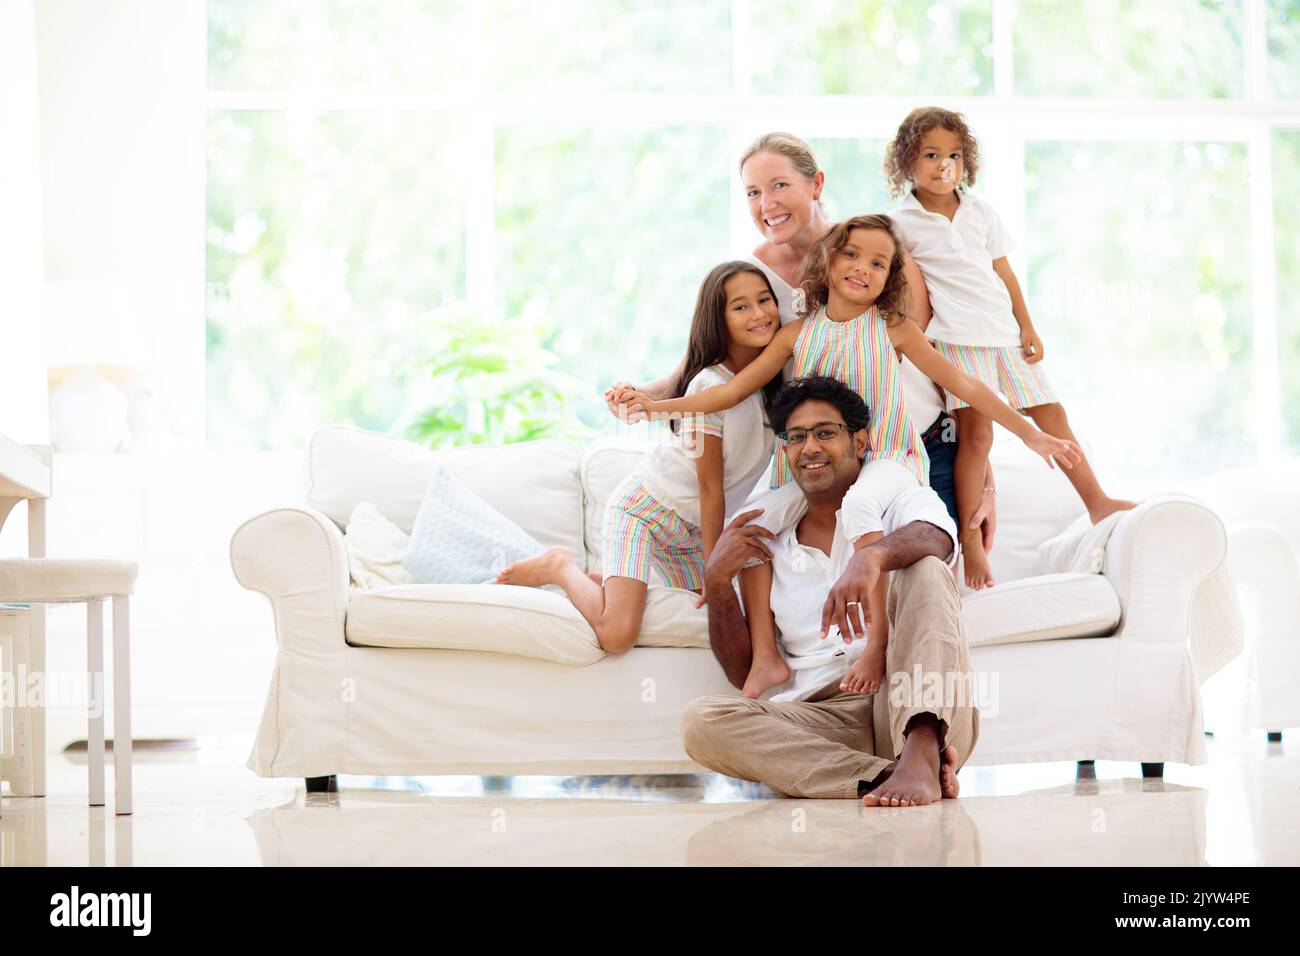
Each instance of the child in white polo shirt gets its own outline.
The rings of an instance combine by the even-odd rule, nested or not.
[[[965,188],[974,184],[979,165],[978,146],[962,115],[942,108],[920,108],[907,115],[886,151],[885,168],[892,194],[904,198],[890,213],[905,246],[923,273],[933,313],[932,318],[917,317],[938,351],[958,368],[1008,397],[1008,404],[1028,415],[1043,432],[1062,439],[1077,440],[1042,367],[1044,346],[1030,319],[1022,292],[1006,256],[1015,247],[992,206]],[[974,590],[994,585],[979,528],[969,524],[983,497],[987,460],[993,439],[991,419],[951,394],[947,402],[959,425],[954,477],[966,584]],[[1104,492],[1086,459],[1065,473],[1081,497],[1094,524],[1118,510],[1134,508],[1135,502],[1111,498]]]

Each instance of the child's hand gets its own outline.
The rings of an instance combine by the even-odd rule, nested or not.
[[[1024,351],[1027,364],[1034,364],[1042,360],[1044,352],[1043,342],[1032,325],[1021,328],[1021,343]]]
[[[611,399],[607,399],[616,417],[629,424],[645,421],[656,409],[658,403],[647,394],[626,383],[621,383],[610,390],[613,394]]]
[[[1057,438],[1040,431],[1025,441],[1027,446],[1046,460],[1050,467],[1054,467],[1053,459],[1063,467],[1068,469],[1082,461],[1082,453],[1080,448],[1072,441]]]
[[[883,680],[885,671],[885,658],[883,642],[869,639],[867,648],[855,663],[848,670],[840,685],[841,690],[850,693],[873,693],[879,689]]]
[[[620,412],[618,396],[626,390],[634,391],[635,387],[631,383],[624,381],[620,381],[604,391],[604,398],[610,413],[620,421],[626,424],[634,424],[643,420],[645,416],[640,409],[625,408]]]

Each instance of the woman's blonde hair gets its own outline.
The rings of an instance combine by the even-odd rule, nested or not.
[[[783,132],[771,132],[756,139],[742,155],[737,168],[743,173],[744,164],[757,153],[767,151],[778,153],[788,158],[796,170],[811,181],[820,169],[815,153],[807,142],[791,134]]]
[[[908,290],[903,267],[901,245],[890,218],[882,213],[851,217],[834,225],[829,232],[814,244],[804,264],[800,279],[800,287],[804,294],[806,307],[804,315],[808,315],[827,302],[829,291],[829,274],[831,262],[847,243],[854,229],[871,229],[884,231],[891,239],[893,246],[888,275],[883,288],[874,304],[891,327],[905,321]]]

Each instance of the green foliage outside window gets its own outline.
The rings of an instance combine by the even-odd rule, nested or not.
[[[592,433],[576,419],[575,404],[588,391],[583,382],[557,369],[558,357],[542,345],[538,329],[519,322],[506,322],[495,316],[478,314],[464,307],[453,307],[431,318],[429,325],[433,333],[433,355],[413,362],[413,395],[427,396],[426,403],[405,430],[406,437],[433,448],[472,444],[498,444],[547,438],[586,440]]]

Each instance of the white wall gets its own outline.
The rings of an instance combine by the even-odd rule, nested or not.
[[[198,446],[204,435],[204,290],[206,14],[205,0],[41,0],[35,10],[43,187],[45,276],[48,281],[99,276],[120,282],[130,298],[152,354],[150,367],[163,418],[185,445]]]
[[[0,5],[0,125],[4,141],[0,154],[0,291],[0,433],[23,443],[45,443],[48,439],[43,292],[41,194],[38,139],[37,59],[31,0],[8,0]]]

